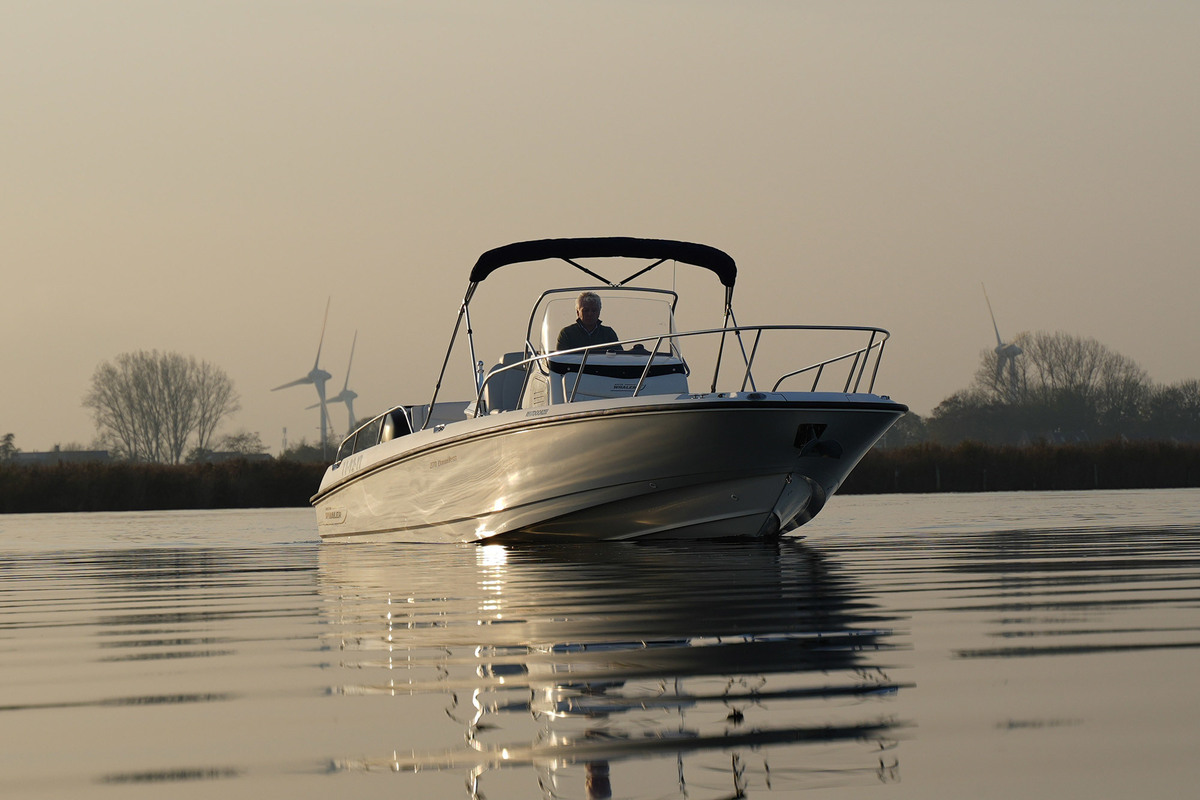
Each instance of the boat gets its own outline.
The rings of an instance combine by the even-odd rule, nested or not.
[[[715,247],[683,241],[621,237],[538,239],[505,245],[483,253],[473,266],[429,403],[394,406],[357,428],[343,441],[312,500],[322,541],[473,542],[769,537],[791,533],[818,514],[864,455],[908,408],[873,390],[889,333],[878,327],[793,324],[739,325],[732,306],[738,267],[729,255]],[[520,346],[500,354],[489,370],[477,359],[477,343],[490,339],[472,328],[471,307],[480,286],[499,269],[511,270],[546,261],[587,276],[581,284],[545,289],[535,298]],[[645,285],[652,271],[682,267],[708,271],[723,290],[723,314],[719,327],[677,331],[677,289]],[[561,349],[559,332],[576,324],[576,305],[584,291],[599,299],[611,340]],[[467,351],[473,397],[448,402],[439,397],[456,346]]]

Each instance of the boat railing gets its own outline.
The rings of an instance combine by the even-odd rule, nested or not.
[[[550,373],[550,361],[565,356],[580,356],[579,366],[571,364],[571,370],[583,375],[590,360],[619,348],[620,355],[646,355],[646,360],[631,397],[642,395],[654,365],[668,359],[682,358],[679,340],[703,337],[719,337],[709,392],[717,393],[723,366],[730,369],[724,362],[740,361],[734,378],[737,388],[730,391],[780,391],[785,382],[812,377],[804,391],[839,391],[843,393],[873,392],[885,345],[891,334],[882,328],[859,326],[779,325],[741,325],[735,326],[648,336],[539,354],[526,342],[525,358],[492,370],[480,382],[473,409],[474,416],[488,413],[486,398],[489,385],[494,381],[507,379],[509,373],[523,373],[519,395],[523,399],[535,368],[543,374]],[[783,372],[772,381],[763,382],[761,390],[755,376],[756,361],[762,361],[761,352],[765,334],[778,339],[789,333],[799,334],[866,337],[866,343],[801,367]],[[581,382],[576,380],[564,402],[574,402]],[[739,346],[729,348],[725,346],[727,337],[735,338]]]

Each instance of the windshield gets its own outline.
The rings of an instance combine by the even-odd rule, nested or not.
[[[673,308],[677,298],[673,292],[661,290],[631,289],[614,290],[592,289],[601,299],[600,323],[615,331],[617,338],[621,340],[653,336],[666,336],[674,332]],[[530,342],[542,353],[556,350],[560,330],[577,322],[575,303],[580,292],[585,290],[572,289],[547,292],[541,298],[531,318]],[[648,349],[654,346],[652,341],[644,344]]]

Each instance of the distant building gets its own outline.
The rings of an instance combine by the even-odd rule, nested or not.
[[[272,455],[268,453],[244,453],[225,451],[217,451],[215,452],[207,452],[202,455],[197,457],[195,460],[202,463],[217,463],[240,460],[251,461],[269,461],[274,460]]]
[[[94,463],[110,463],[116,460],[107,451],[101,450],[56,450],[45,452],[20,452],[14,455],[9,463],[24,466],[51,466],[59,464]],[[208,452],[196,457],[191,460],[199,463],[216,463],[240,460],[253,461],[270,461],[274,459],[269,453],[247,454],[232,452]]]
[[[53,465],[64,463],[108,462],[113,460],[107,450],[62,450],[56,446],[53,451],[41,452],[17,452],[10,463],[18,465],[30,466],[39,465]]]

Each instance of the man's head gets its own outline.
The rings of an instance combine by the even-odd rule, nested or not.
[[[602,304],[601,299],[595,292],[585,291],[580,294],[576,301],[576,307],[577,317],[586,329],[590,331],[598,324]]]

